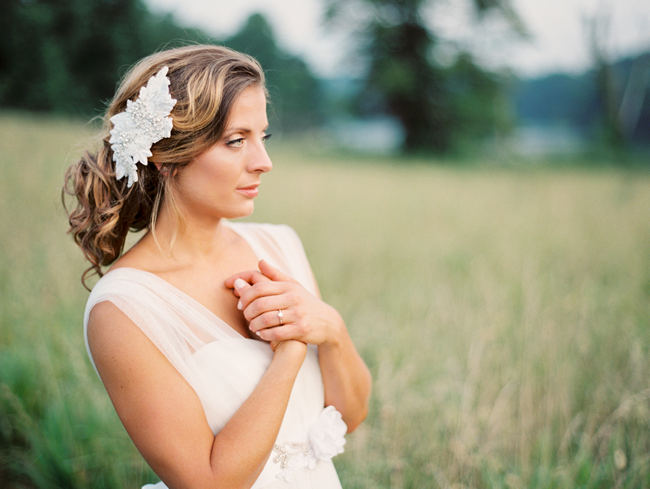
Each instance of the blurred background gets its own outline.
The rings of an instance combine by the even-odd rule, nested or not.
[[[0,24],[0,488],[132,488],[156,480],[127,437],[85,353],[80,323],[87,294],[78,281],[86,265],[69,236],[60,193],[65,168],[96,143],[99,121],[120,80],[134,62],[156,50],[191,43],[220,43],[256,56],[267,73],[274,171],[265,177],[253,220],[292,224],[302,238],[325,299],[340,310],[375,380],[368,421],[349,437],[345,453],[335,459],[344,488],[650,488],[650,33],[650,10],[643,0],[346,0],[242,0],[235,3],[187,0],[4,0]]]
[[[274,130],[282,134],[310,131],[313,143],[371,152],[425,152],[463,154],[486,150],[527,155],[543,153],[582,153],[594,149],[647,150],[650,144],[650,99],[648,95],[650,54],[650,15],[641,0],[604,1],[576,0],[543,4],[524,0],[372,0],[242,1],[234,9],[201,0],[41,1],[8,1],[3,9],[0,85],[0,107],[86,117],[101,114],[120,77],[135,61],[157,49],[192,42],[221,43],[256,56],[267,71],[275,119]]]

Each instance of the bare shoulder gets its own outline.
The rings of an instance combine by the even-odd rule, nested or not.
[[[111,398],[115,403],[118,393],[114,390],[115,384],[119,384],[122,391],[118,394],[124,394],[124,388],[127,383],[135,389],[148,390],[151,384],[157,384],[161,382],[171,382],[184,381],[180,375],[163,354],[137,325],[111,301],[103,301],[94,305],[90,312],[87,327],[88,345],[99,374],[106,387]]]
[[[209,453],[213,438],[200,402],[191,386],[141,330],[113,303],[106,301],[95,304],[90,313],[88,323],[88,343],[99,374],[119,417],[135,445],[153,469],[162,477],[178,481],[187,477],[205,477],[205,469],[195,453]]]
[[[120,331],[112,331],[112,325],[116,325],[116,329],[120,329],[127,333],[134,328],[126,327],[119,328],[120,323],[125,326],[128,319],[111,301],[103,301],[94,305],[89,314],[87,328],[88,343],[94,358],[96,362],[96,349],[106,343],[110,343],[111,339],[116,340]]]
[[[90,312],[88,322],[88,328],[89,332],[98,330],[101,326],[115,321],[120,322],[121,319],[128,319],[111,301],[102,301],[93,306]]]
[[[120,343],[125,343],[132,339],[137,340],[139,336],[144,336],[137,327],[113,302],[107,300],[98,303],[93,306],[89,314],[87,328],[88,341],[94,358],[97,347],[109,347],[113,344]]]
[[[128,316],[121,311],[116,305],[109,301],[103,301],[96,304],[90,312],[87,327],[88,344],[96,366],[104,383],[111,394],[109,384],[114,377],[124,378],[123,374],[138,365],[138,369],[150,365],[163,365],[167,362],[162,354]]]

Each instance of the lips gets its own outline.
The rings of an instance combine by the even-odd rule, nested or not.
[[[243,195],[250,198],[257,196],[259,192],[258,187],[259,187],[259,183],[243,187],[239,187],[235,190]]]

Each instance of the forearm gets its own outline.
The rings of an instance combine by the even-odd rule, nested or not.
[[[333,405],[340,411],[349,431],[353,431],[366,418],[371,385],[371,374],[356,349],[348,333],[344,323],[341,319],[336,326],[330,341],[319,345],[319,362],[324,384],[326,405]]]
[[[301,284],[261,260],[259,269],[264,275],[254,271],[226,279],[226,286],[234,287],[239,278],[242,282],[237,287],[237,294],[240,299],[240,307],[249,323],[249,329],[266,341],[277,342],[288,340],[298,340],[308,344],[318,345],[320,367],[324,385],[326,405],[333,405],[341,413],[349,431],[353,430],[366,418],[371,380],[369,371],[355,348],[339,313],[331,306],[323,302],[318,295],[307,291]]]
[[[237,411],[222,430],[215,436],[210,458],[211,467],[218,487],[238,488],[251,486],[260,474],[272,449],[283,419],[296,376],[304,358],[294,351],[275,355],[268,369],[253,392]]]

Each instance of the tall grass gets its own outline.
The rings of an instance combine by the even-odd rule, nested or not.
[[[276,167],[265,179],[254,220],[290,223],[302,237],[325,298],[340,310],[375,379],[369,419],[347,440],[346,453],[335,459],[344,488],[638,488],[650,485],[650,174],[609,169],[508,169],[479,165],[470,169],[390,161],[374,164],[348,159],[328,161],[286,144],[270,150]],[[87,294],[78,282],[84,263],[65,231],[66,225],[58,194],[65,166],[77,156],[91,130],[74,122],[0,114],[0,293],[0,487],[130,488],[155,479],[129,441],[84,354],[80,320]]]

